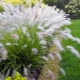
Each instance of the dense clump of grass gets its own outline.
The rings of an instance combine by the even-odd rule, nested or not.
[[[66,27],[65,31],[61,28],[65,25],[67,25],[71,24],[70,19],[68,19],[66,13],[65,15],[64,11],[57,9],[56,6],[50,7],[49,7],[46,5],[42,7],[41,4],[42,3],[37,3],[35,6],[31,7],[25,7],[22,5],[15,6],[11,4],[7,4],[3,3],[2,6],[5,11],[4,10],[3,14],[0,14],[0,19],[1,23],[0,27],[0,45],[1,49],[0,60],[0,71],[5,77],[6,79],[6,75],[9,76],[13,76],[17,70],[22,76],[26,76],[26,77],[30,78],[30,80],[36,79],[37,80],[38,76],[40,73],[41,69],[42,69],[45,62],[51,59],[51,60],[55,60],[54,59],[53,53],[49,52],[49,49],[52,43],[54,43],[54,44],[59,51],[64,51],[64,50],[58,38],[58,36],[61,36],[63,39],[64,37],[68,38],[68,35],[71,35],[69,29],[67,28]],[[50,76],[53,76],[53,73],[50,68],[48,72]],[[62,59],[58,52],[56,55],[56,57],[60,60]],[[76,38],[70,36],[69,38],[74,39]],[[61,67],[60,70],[63,70]],[[67,32],[67,36],[66,34]],[[47,55],[48,53],[48,57]]]
[[[2,33],[3,37],[0,42],[4,45],[5,49],[8,51],[7,58],[6,60],[2,58],[1,62],[0,63],[0,72],[4,73],[5,75],[6,73],[6,72],[9,68],[11,71],[16,70],[23,74],[23,68],[26,67],[28,68],[29,72],[31,73],[30,71],[32,71],[36,69],[39,70],[41,69],[44,62],[44,60],[42,58],[43,54],[44,56],[46,52],[45,49],[42,49],[42,45],[40,44],[39,43],[40,40],[39,39],[36,33],[37,29],[36,31],[36,26],[32,27],[28,27],[27,25],[27,30],[25,34],[22,30],[23,28],[24,27],[20,27],[18,30],[16,27],[16,30],[9,32]]]
[[[66,73],[66,76],[65,76],[61,74],[59,76],[59,80],[80,80],[80,59],[75,57],[69,50],[67,50],[65,46],[68,45],[74,46],[79,53],[80,51],[80,45],[75,42],[70,40],[65,40],[67,41],[63,40],[62,41],[63,45],[66,51],[67,52],[62,52],[61,54],[63,59],[60,64],[60,67],[63,67]],[[73,37],[77,37],[80,38],[80,20],[72,20],[72,24],[67,27],[73,31],[71,33],[75,36]]]

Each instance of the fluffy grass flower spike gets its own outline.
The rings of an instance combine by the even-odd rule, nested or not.
[[[54,60],[54,56],[53,58],[52,54],[49,54],[47,58],[46,54],[47,55],[49,52],[49,49],[53,42],[54,43],[58,50],[62,51],[63,50],[64,50],[58,38],[57,38],[58,36],[63,37],[64,35],[67,38],[73,39],[73,37],[72,37],[69,30],[67,29],[68,32],[67,32],[61,28],[65,25],[69,25],[70,24],[70,20],[67,16],[64,11],[57,9],[56,6],[51,7],[46,5],[44,6],[40,6],[40,3],[36,3],[36,5],[32,7],[27,7],[27,8],[22,5],[13,6],[12,4],[8,4],[2,3],[2,8],[3,6],[4,12],[2,13],[0,13],[0,50],[3,51],[4,51],[4,55],[0,56],[2,58],[3,58],[0,63],[0,72],[2,72],[5,76],[8,71],[9,70],[10,70],[8,74],[12,76],[15,69],[17,71],[22,75],[27,76],[29,78],[32,76],[30,75],[34,76],[33,79],[37,79],[38,77],[38,75],[34,75],[41,72],[39,71],[43,68],[42,67],[46,61],[49,61],[48,57],[51,59],[52,60]],[[59,54],[55,55],[57,56],[59,60],[62,60],[61,56]],[[66,34],[65,35],[62,33],[68,33]],[[67,35],[71,35],[69,37]],[[75,40],[77,40],[76,38]],[[7,50],[5,51],[3,50]]]

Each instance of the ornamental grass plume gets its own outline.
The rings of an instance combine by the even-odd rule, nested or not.
[[[59,68],[61,73],[65,76],[66,74],[63,68]]]
[[[43,56],[42,59],[46,61],[50,60],[46,57],[44,56]]]
[[[6,60],[7,56],[7,51],[6,50],[2,50],[1,54],[2,60]]]
[[[4,50],[4,48],[7,52],[7,54],[5,58],[6,59],[1,60],[0,65],[0,72],[2,72],[5,76],[8,73],[9,76],[12,76],[14,71],[15,70],[21,74],[22,75],[27,77],[29,79],[27,80],[34,79],[38,80],[38,76],[45,62],[49,60],[48,58],[49,57],[51,59],[54,60],[54,57],[51,57],[52,54],[47,54],[49,53],[49,49],[52,43],[54,43],[58,50],[62,51],[63,50],[64,50],[58,38],[57,37],[58,35],[63,38],[63,36],[67,38],[70,38],[63,34],[64,33],[70,33],[69,29],[67,29],[63,30],[62,26],[69,25],[71,23],[69,18],[67,18],[67,16],[64,11],[57,9],[56,6],[51,7],[47,5],[43,6],[41,6],[41,3],[36,3],[33,7],[29,6],[30,7],[25,7],[22,5],[17,5],[15,6],[11,4],[8,4],[2,3],[2,6],[4,10],[4,12],[0,13],[0,52]],[[60,55],[61,54],[57,54],[57,56],[60,60],[62,59]],[[46,54],[49,56],[47,58]]]
[[[52,53],[48,53],[48,55],[49,59],[54,60],[54,57]]]
[[[49,74],[51,79],[54,80],[55,78],[55,76],[51,70],[48,70],[48,74]]]
[[[38,52],[37,48],[32,48],[32,52],[35,54],[39,53]]]
[[[60,60],[62,60],[62,58],[60,54],[61,53],[56,53],[56,57]]]
[[[67,46],[67,50],[68,48],[76,57],[80,58],[80,54],[75,48],[71,46]]]
[[[12,34],[11,36],[14,40],[18,40],[19,38],[17,34]]]
[[[59,33],[63,34],[61,35],[64,39],[68,39],[66,38],[73,40],[71,41],[76,41],[79,45],[80,43],[80,39],[75,37],[71,35],[71,30],[68,28],[67,28]]]

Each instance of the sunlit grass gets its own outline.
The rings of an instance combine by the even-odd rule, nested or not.
[[[80,52],[80,44],[79,44],[75,42],[70,40],[65,40],[67,41],[63,40],[62,42],[64,47],[65,47],[66,52],[62,52],[61,54],[63,59],[60,64],[60,67],[64,68],[65,72],[66,72],[66,76],[64,76],[61,74],[60,73],[59,80],[80,80],[80,58],[75,57],[69,50],[67,50],[65,46],[68,45],[74,46],[76,50]],[[80,20],[72,20],[72,24],[67,27],[73,31],[71,32],[74,36],[75,37],[76,37],[80,38]]]

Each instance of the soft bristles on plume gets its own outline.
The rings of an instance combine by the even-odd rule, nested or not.
[[[75,48],[71,46],[67,46],[67,50],[68,48],[76,57],[80,58],[80,54],[79,53]]]
[[[76,43],[80,44],[80,39],[72,36],[71,34],[71,30],[68,28],[64,29],[66,30],[60,31],[62,38],[67,39],[68,38],[72,40],[78,42]]]
[[[59,68],[61,73],[65,76],[66,74],[63,68]]]
[[[77,57],[80,58],[80,55],[78,51],[74,49],[70,51]]]
[[[48,70],[48,73],[51,79],[53,80],[55,77],[55,76],[51,70]]]
[[[48,57],[52,60],[54,60],[54,55],[53,57],[52,53],[48,53]]]
[[[46,61],[50,61],[49,60],[46,56],[43,56],[42,59]]]
[[[67,49],[71,50],[75,48],[73,46],[69,46],[68,44]]]
[[[2,7],[4,8],[5,12],[4,11],[2,15],[0,12],[0,16],[1,24],[3,25],[0,25],[1,26],[2,26],[10,27],[10,24],[14,25],[14,26],[19,24],[20,25],[24,24],[26,20],[28,25],[33,25],[37,24],[37,23],[42,25],[44,23],[45,26],[43,27],[47,26],[45,27],[55,26],[53,25],[59,26],[59,28],[63,26],[64,25],[70,24],[70,22],[66,17],[68,17],[66,15],[63,11],[56,11],[58,10],[55,6],[51,7],[47,6],[48,5],[42,6],[41,6],[37,4],[32,8],[32,7],[25,8],[24,6],[18,6],[14,7],[13,5],[9,4],[2,3]],[[56,29],[56,28],[57,27],[53,28]],[[65,18],[64,16],[65,16],[66,16]],[[59,24],[56,24],[57,23]]]
[[[56,57],[60,60],[62,60],[62,58],[60,54],[61,53],[56,53]]]
[[[24,66],[23,71],[24,76],[28,76],[28,71],[26,67],[25,68]]]
[[[6,60],[7,58],[7,54],[8,54],[7,50],[2,50],[1,54],[2,60]]]
[[[58,38],[54,38],[53,41],[53,42],[58,49],[58,50],[63,51],[64,51],[64,50]]]

